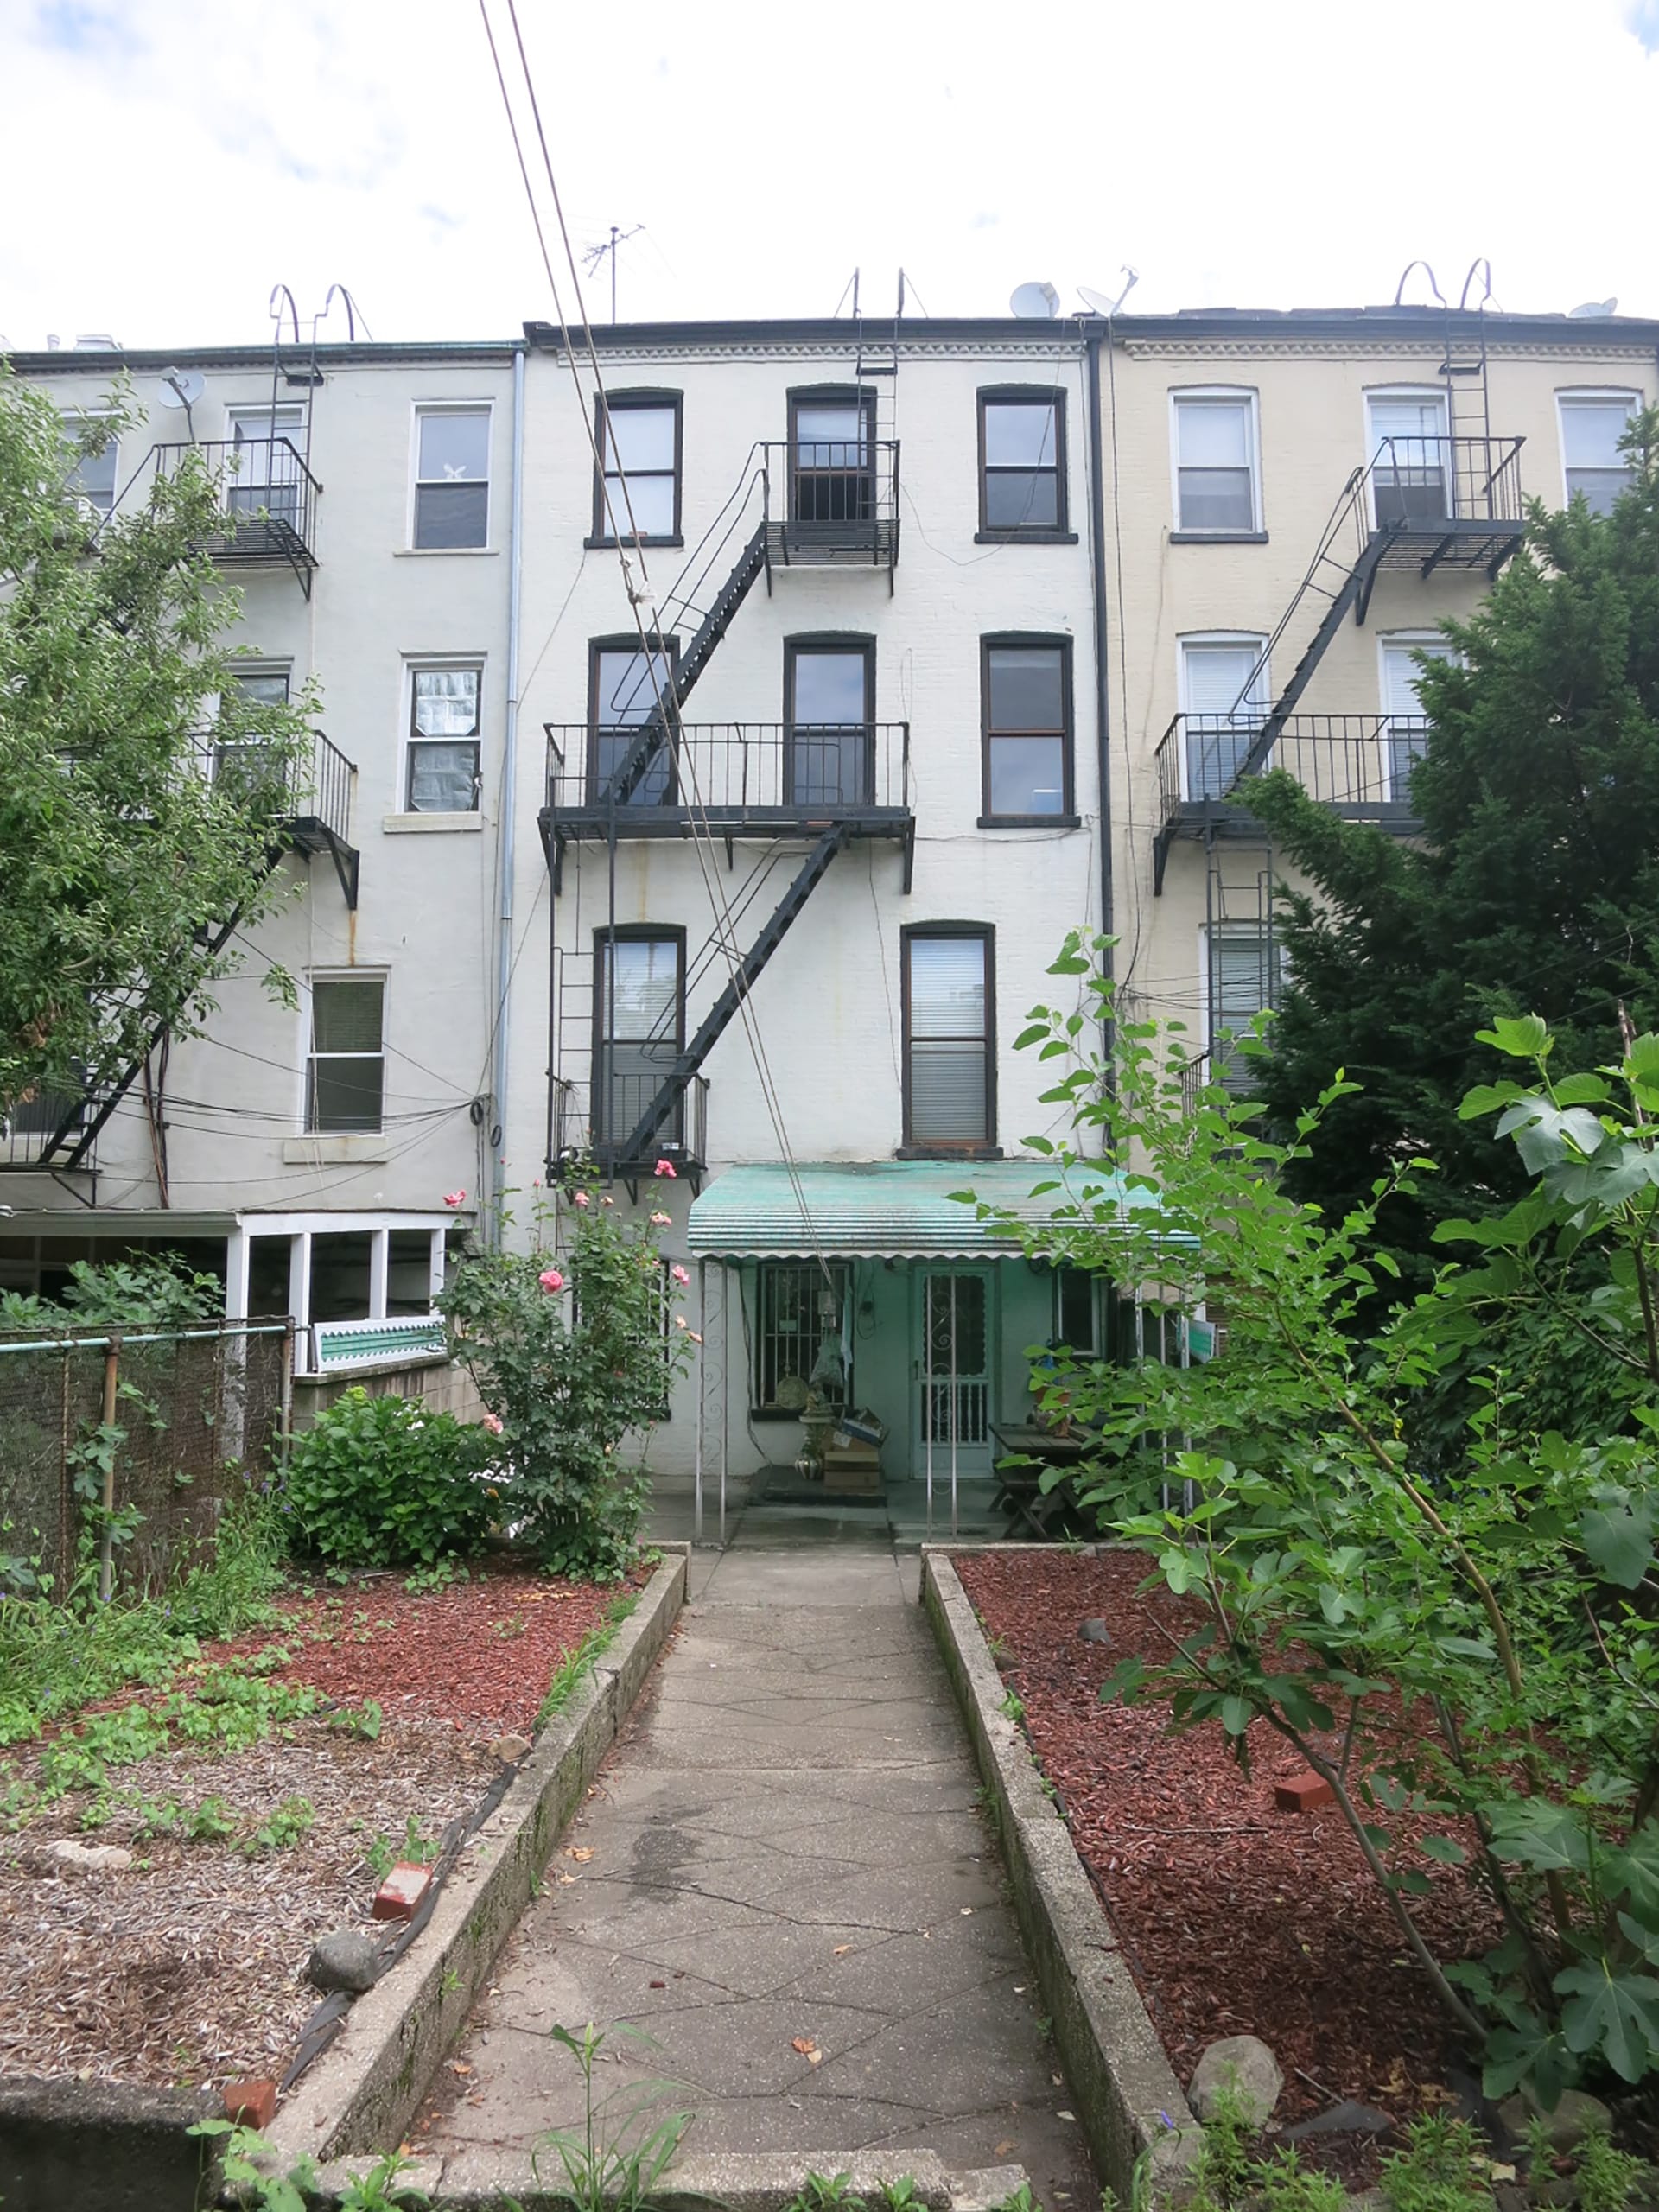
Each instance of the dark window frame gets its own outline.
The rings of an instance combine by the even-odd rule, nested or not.
[[[677,970],[674,1056],[677,1060],[686,1046],[687,931],[683,925],[639,923],[595,926],[593,934],[593,1014],[589,1077],[589,1124],[595,1144],[613,1147],[629,1135],[631,1127],[601,1135],[601,1061],[603,1052],[617,1044],[605,1027],[606,950],[609,945],[630,943],[672,943],[676,949]],[[659,1144],[681,1141],[683,1131],[685,1103],[683,1092],[669,1122],[658,1128],[654,1141]]]
[[[609,473],[604,470],[607,416],[624,412],[672,410],[674,418],[673,519],[670,535],[641,531],[637,543],[646,547],[680,547],[683,543],[683,392],[678,390],[638,387],[594,396],[594,435],[598,458],[595,462],[592,532],[585,543],[588,549],[610,548],[635,542],[625,531],[620,541],[609,531],[603,489]],[[617,471],[618,480],[629,474],[633,480],[658,479],[668,471]],[[626,524],[626,508],[617,520]]]
[[[842,804],[873,805],[874,795],[874,734],[876,693],[876,638],[868,632],[800,632],[785,638],[783,790],[785,805],[805,804],[832,810]],[[809,730],[850,726],[796,723],[796,688],[799,659],[817,654],[859,652],[864,662],[863,796],[855,802],[816,798],[798,802],[795,789],[795,737],[798,727]]]
[[[403,798],[404,812],[421,812],[479,813],[481,804],[481,744],[484,665],[481,661],[460,659],[451,662],[423,662],[409,664],[409,719],[405,741]],[[463,672],[476,675],[474,731],[471,738],[432,738],[423,734],[417,727],[418,678],[424,674]],[[422,747],[464,746],[470,743],[474,757],[471,805],[462,810],[422,809],[416,805],[414,786],[416,754]]]
[[[755,1264],[753,1325],[753,1356],[749,1363],[750,1420],[772,1423],[799,1421],[799,1414],[766,1400],[762,1392],[763,1364],[768,1349],[766,1283],[786,1273],[809,1279],[814,1285],[823,1281],[823,1268],[818,1262],[778,1259],[760,1259]],[[856,1295],[856,1276],[853,1262],[833,1258],[826,1262],[843,1302]],[[856,1338],[855,1331],[852,1361],[843,1381],[842,1398],[830,1402],[842,1411],[855,1405]]]
[[[979,827],[1077,828],[1075,785],[1075,699],[1073,687],[1073,639],[1063,633],[1027,632],[984,633],[981,639],[982,808]],[[996,649],[1058,650],[1061,657],[1063,773],[1062,806],[1057,814],[996,814],[992,810],[991,749],[993,738],[1052,737],[1051,731],[992,731],[991,723],[990,656]]]
[[[897,1156],[903,1158],[990,1158],[1001,1156],[997,1142],[996,932],[995,925],[977,922],[940,920],[902,925],[900,931],[902,1143]],[[913,1128],[911,948],[913,940],[975,938],[985,946],[985,1136],[976,1140],[946,1140],[915,1136]]]
[[[1065,390],[1054,385],[1002,385],[981,388],[976,395],[977,443],[978,537],[981,543],[1076,543],[1077,540],[1069,524],[1068,448]],[[992,469],[987,460],[987,407],[1001,405],[1032,406],[1039,404],[1053,408],[1055,430],[1055,454],[1052,468],[1056,484],[1054,521],[1017,524],[992,524],[988,517],[988,480],[990,474],[1048,474],[1048,470]]]
[[[787,393],[787,516],[790,523],[805,527],[874,522],[878,496],[876,440],[877,424],[876,396],[872,389],[855,384],[832,384],[791,388]],[[862,470],[849,467],[801,469],[798,416],[801,407],[828,404],[856,405],[860,410],[866,458]],[[799,490],[804,474],[817,480],[863,478],[862,513],[827,518],[801,512]]]
[[[638,632],[591,637],[588,641],[588,675],[585,772],[586,787],[595,804],[600,802],[601,789],[599,765],[599,740],[601,734],[613,732],[631,726],[599,721],[600,670],[601,656],[607,653],[626,654],[636,658],[642,657]],[[671,749],[668,759],[666,786],[661,797],[652,804],[668,806],[677,804],[677,786],[675,764]],[[671,673],[677,669],[680,647],[677,632],[658,640]],[[645,804],[637,798],[629,804]]]

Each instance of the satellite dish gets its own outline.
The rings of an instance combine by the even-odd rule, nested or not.
[[[1039,281],[1023,283],[1017,287],[1010,297],[1009,306],[1014,315],[1023,319],[1052,319],[1057,315],[1059,308],[1059,295],[1050,283]]]
[[[1616,312],[1618,300],[1614,296],[1602,302],[1581,303],[1570,310],[1568,319],[1598,319],[1612,316]]]
[[[162,404],[170,409],[188,408],[203,393],[205,380],[201,372],[174,368],[162,372],[159,398]]]
[[[1113,314],[1116,302],[1107,296],[1104,293],[1090,287],[1079,284],[1077,289],[1081,298],[1092,313],[1109,317]]]

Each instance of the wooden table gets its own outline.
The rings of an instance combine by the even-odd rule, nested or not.
[[[991,1422],[991,1433],[1006,1452],[1022,1454],[1043,1465],[997,1466],[995,1471],[999,1487],[995,1503],[1007,1511],[1008,1535],[1027,1529],[1037,1541],[1052,1541],[1058,1532],[1051,1524],[1069,1520],[1074,1509],[1068,1485],[1061,1481],[1045,1491],[1040,1484],[1044,1468],[1075,1469],[1099,1448],[1099,1440],[1085,1435],[1063,1435],[1030,1425]]]

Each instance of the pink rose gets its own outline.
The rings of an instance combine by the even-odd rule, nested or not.
[[[589,1194],[584,1192],[578,1192],[573,1194],[572,1204],[579,1209],[588,1209],[591,1203]]]
[[[611,1196],[607,1194],[601,1196],[601,1203],[603,1207],[609,1208],[613,1206],[614,1201]]]
[[[675,1325],[681,1330],[687,1330],[689,1326],[687,1317],[683,1313],[677,1313],[674,1317]]]
[[[677,1179],[677,1173],[672,1163],[665,1159],[658,1158],[652,1173],[657,1179]]]
[[[464,1189],[460,1189],[443,1195],[442,1203],[447,1207],[458,1209],[464,1202],[467,1194]]]
[[[689,1284],[690,1279],[688,1272],[683,1265],[676,1263],[670,1269],[671,1279],[677,1284],[683,1287]]]
[[[481,1426],[493,1434],[498,1436],[503,1433],[504,1425],[500,1419],[493,1413],[486,1412],[481,1417]]]
[[[562,1290],[564,1286],[564,1277],[557,1268],[550,1268],[539,1274],[538,1281],[541,1287],[547,1293],[555,1294]]]
[[[649,1217],[652,1226],[661,1227],[671,1226],[671,1217],[665,1212],[658,1211],[652,1213]]]

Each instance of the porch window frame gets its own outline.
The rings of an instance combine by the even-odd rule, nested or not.
[[[748,1361],[749,1420],[773,1425],[800,1421],[799,1413],[765,1402],[762,1390],[763,1363],[766,1347],[766,1283],[787,1271],[805,1278],[809,1289],[823,1281],[823,1270],[817,1262],[773,1257],[756,1260],[753,1313],[753,1356]],[[855,1263],[843,1258],[826,1261],[843,1303],[855,1294]],[[845,1411],[858,1405],[855,1385],[856,1349],[855,1336],[838,1410]],[[823,1339],[814,1342],[813,1362]]]
[[[902,1141],[894,1156],[900,1159],[996,1159],[1003,1156],[997,1141],[997,1079],[995,953],[996,932],[995,925],[977,921],[941,920],[903,925],[900,930]],[[984,1057],[985,1134],[982,1138],[957,1140],[917,1137],[913,1127],[913,1040],[912,1032],[912,947],[913,941],[972,938],[984,945],[985,1005],[982,1044]]]

